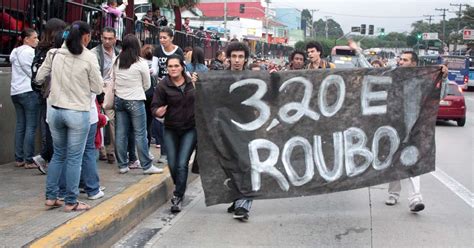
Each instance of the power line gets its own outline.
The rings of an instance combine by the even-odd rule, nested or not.
[[[424,16],[376,16],[358,15],[354,15],[337,13],[333,12],[321,11],[319,12],[323,13],[340,16],[356,17],[371,18],[375,18],[390,19],[394,19],[411,18],[421,18]]]

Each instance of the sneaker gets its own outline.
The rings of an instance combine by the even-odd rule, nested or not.
[[[125,168],[120,168],[119,171],[120,174],[124,174],[128,172],[129,172],[130,169],[127,167],[123,167]]]
[[[105,195],[103,191],[99,190],[97,194],[90,196],[88,196],[88,199],[91,200],[96,200],[101,198]]]
[[[424,210],[425,206],[421,200],[415,200],[411,202],[409,206],[410,210],[410,211],[414,212],[418,212]]]
[[[135,160],[137,161],[131,162],[129,163],[128,167],[131,169],[137,169],[141,168],[141,165],[139,160]]]
[[[161,164],[165,164],[166,165],[168,164],[167,157],[168,156],[164,155],[160,157],[157,162]]]
[[[242,221],[247,221],[249,217],[248,210],[244,209],[246,208],[238,207],[240,208],[236,208],[234,212],[233,218]]]
[[[155,158],[153,154],[152,155],[151,151],[149,151],[149,155],[150,159],[154,160]]]
[[[233,202],[230,207],[227,208],[227,212],[229,213],[233,213],[235,210],[235,202]]]
[[[116,160],[115,159],[115,155],[113,154],[107,154],[107,160],[109,164],[114,164]]]
[[[151,165],[151,167],[145,170],[143,170],[143,173],[146,174],[158,174],[163,173],[164,170],[161,168],[156,167],[153,165]],[[128,167],[127,168],[128,170]]]
[[[182,207],[182,205],[183,197],[172,196],[174,197],[171,200],[171,212],[173,213],[177,213],[181,211]]]
[[[41,155],[37,155],[32,158],[34,162],[37,166],[38,170],[43,174],[47,174],[47,162],[43,159]]]
[[[385,202],[386,205],[392,206],[396,204],[397,204],[398,200],[395,196],[392,195],[391,194]]]
[[[100,186],[99,189],[99,191],[103,191],[107,188],[104,186]],[[79,192],[82,193],[86,193],[85,189],[83,188],[79,188]]]

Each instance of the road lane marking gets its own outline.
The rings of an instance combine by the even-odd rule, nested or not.
[[[447,174],[442,170],[440,168],[436,168],[436,171],[430,173],[432,175],[442,183],[449,189],[457,195],[464,201],[472,208],[474,207],[473,205],[474,199],[473,193],[471,192],[465,187]]]

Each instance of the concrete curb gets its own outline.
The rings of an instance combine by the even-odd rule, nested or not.
[[[168,168],[166,168],[163,174],[150,175],[116,195],[84,213],[68,221],[51,232],[27,245],[32,248],[41,247],[109,247],[117,241],[126,233],[170,199],[174,186]],[[189,183],[198,177],[190,174],[188,180]]]

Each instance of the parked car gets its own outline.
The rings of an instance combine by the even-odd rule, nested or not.
[[[466,121],[466,108],[465,101],[462,89],[457,83],[450,81],[447,87],[447,93],[445,97],[441,100],[440,100],[438,113],[437,120],[455,120],[458,126],[464,126]]]

